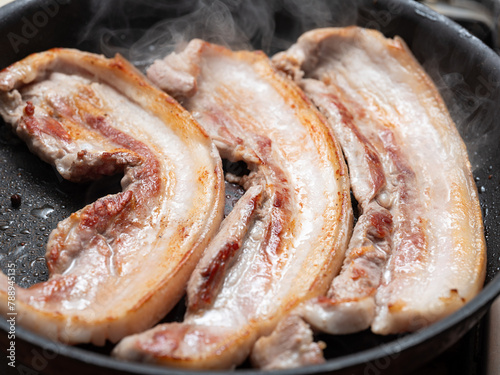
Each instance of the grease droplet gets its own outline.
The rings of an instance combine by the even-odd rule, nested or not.
[[[26,245],[25,243],[21,243],[10,251],[9,253],[11,253],[13,257],[18,258],[23,254]]]
[[[439,17],[433,14],[428,11],[419,9],[415,9],[415,13],[431,21],[436,21],[440,18]]]
[[[468,39],[472,37],[472,36],[468,31],[464,29],[460,29],[458,33],[459,36],[463,38],[467,38]]]
[[[46,204],[39,208],[35,208],[30,211],[31,214],[36,217],[42,219],[47,219],[50,214],[54,211],[54,208],[51,206],[47,204]]]
[[[13,221],[7,221],[9,222],[4,222],[0,223],[0,230],[4,231],[8,230],[13,223]]]

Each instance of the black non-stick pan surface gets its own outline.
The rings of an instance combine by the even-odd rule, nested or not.
[[[491,50],[453,22],[410,0],[320,1],[206,1],[204,8],[199,1],[131,1],[18,0],[0,9],[0,69],[32,53],[55,47],[72,47],[109,55],[120,52],[142,69],[154,55],[164,53],[161,47],[183,33],[189,37],[201,37],[237,48],[243,46],[261,49],[270,54],[286,48],[303,32],[314,27],[358,25],[381,30],[387,36],[399,35],[403,38],[437,84],[467,145],[479,193],[486,232],[488,259],[485,287],[477,297],[456,313],[429,327],[415,333],[382,337],[366,332],[343,336],[318,336],[327,343],[326,364],[298,369],[276,372],[280,374],[356,373],[363,374],[406,373],[423,365],[455,343],[481,319],[500,290],[500,104],[500,58]],[[54,169],[36,158],[0,120],[0,266],[5,273],[9,263],[15,263],[17,282],[23,288],[48,278],[44,257],[47,236],[60,220],[104,194],[118,191],[119,176],[85,185],[78,185],[63,181]],[[15,326],[15,369],[6,365],[10,341],[8,337],[9,323],[0,319],[1,367],[14,374],[116,374],[169,374],[190,372],[119,361],[108,356],[112,344],[100,348],[89,345],[69,346],[52,342]],[[170,314],[169,319],[179,318],[182,314],[182,303]],[[235,371],[254,374],[258,372],[244,365]],[[216,11],[209,14],[192,11],[207,8]]]

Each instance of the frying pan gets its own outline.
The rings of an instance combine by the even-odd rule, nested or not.
[[[496,121],[500,116],[500,58],[490,49],[458,25],[411,0],[378,0],[306,2],[276,0],[250,2],[226,0],[224,8],[249,44],[270,54],[287,47],[303,32],[313,27],[358,25],[381,30],[387,36],[401,36],[437,84],[466,143],[478,188],[485,226],[488,254],[485,286],[479,295],[456,313],[418,332],[403,335],[375,336],[368,331],[346,336],[318,336],[327,343],[326,364],[297,369],[275,372],[279,374],[352,374],[406,373],[421,366],[454,344],[481,320],[496,296],[500,294],[500,197],[500,125]],[[122,52],[141,68],[141,56],[131,53],[146,30],[159,22],[187,16],[198,5],[196,1],[115,1],[97,2],[69,0],[18,0],[0,9],[0,69],[32,53],[55,47],[72,47],[99,53]],[[0,244],[0,266],[5,273],[9,261],[16,264],[18,284],[25,287],[47,279],[47,269],[43,258],[48,234],[58,222],[86,204],[107,193],[118,191],[119,176],[84,185],[76,185],[62,180],[52,168],[39,160],[0,122]],[[16,370],[4,365],[9,372],[64,374],[69,370],[75,374],[177,374],[190,372],[119,361],[108,356],[111,345],[99,348],[88,345],[71,346],[55,343],[17,326],[15,344]],[[7,335],[10,325],[1,319],[2,366],[10,344]],[[175,319],[182,315],[182,302],[167,318]],[[236,371],[251,374],[261,373],[244,365]],[[265,16],[257,16],[255,12],[260,6],[266,9]],[[210,40],[221,43],[218,35],[211,33]]]

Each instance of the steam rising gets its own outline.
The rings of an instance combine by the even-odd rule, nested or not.
[[[390,33],[393,21],[397,28],[404,30],[397,22],[404,5],[398,0],[384,0],[385,8],[372,11],[373,1],[317,0],[308,1],[298,0],[163,0],[134,0],[108,1],[92,0],[93,12],[96,16],[91,20],[81,36],[81,41],[91,42],[95,49],[111,57],[118,52],[143,71],[156,59],[161,59],[171,52],[181,49],[193,38],[199,38],[234,49],[260,49],[270,55],[287,48],[304,32],[313,28],[361,24],[371,28],[384,29]],[[472,59],[466,54],[470,51],[456,51],[450,48],[446,40],[434,41],[436,45],[430,54],[428,40],[435,37],[431,28],[416,28],[410,48],[418,53],[424,51],[419,57],[441,91],[460,132],[467,145],[473,168],[480,166],[484,161],[475,152],[498,141],[500,135],[495,124],[497,106],[492,103],[500,96],[496,75],[466,77],[462,74],[449,72],[473,72]],[[415,3],[415,11],[428,21],[440,19],[421,4]],[[457,62],[456,66],[442,70],[441,64],[444,60]],[[366,9],[358,13],[358,7],[363,4]],[[471,38],[465,31],[461,37]]]
[[[263,45],[272,33],[273,22],[268,17],[265,1],[260,1],[262,8],[252,7],[244,12],[250,18],[245,18],[237,25],[231,13],[231,9],[237,5],[236,1],[224,3],[216,1],[212,2],[201,1],[192,3],[188,13],[181,11],[184,9],[175,9],[182,14],[175,18],[162,20],[145,30],[128,28],[113,30],[103,30],[100,45],[102,52],[107,55],[122,54],[138,67],[148,66],[155,59],[162,58],[174,50],[182,48],[188,41],[194,38],[201,38],[210,42],[227,46],[233,48],[250,48],[251,38],[261,38]],[[261,9],[261,15],[250,16],[257,9]],[[258,22],[252,23],[244,21],[255,18]],[[155,11],[156,7],[144,8],[148,10]],[[138,36],[142,35],[130,44],[131,39]],[[248,2],[244,2],[241,6],[245,7]]]
[[[483,155],[488,155],[489,159],[493,153],[486,150],[497,149],[500,135],[500,129],[497,125],[497,119],[500,114],[497,102],[500,95],[500,77],[496,71],[481,68],[477,63],[477,57],[467,48],[457,48],[445,38],[436,38],[429,54],[429,47],[428,40],[432,31],[416,28],[411,49],[419,54],[426,53],[420,59],[424,68],[434,81],[447,105],[449,111],[466,145],[473,170],[485,168],[485,162],[492,164],[492,160],[485,161]],[[462,29],[458,36],[479,45],[482,42],[466,32]]]
[[[495,121],[492,121],[492,114],[489,109],[495,108],[493,87],[498,87],[498,83],[494,83],[490,78],[479,76],[479,85],[474,89],[466,82],[463,75],[459,73],[449,73],[442,75],[440,83],[444,84],[441,90],[446,101],[450,112],[467,146],[473,169],[480,167],[481,161],[476,161],[475,155],[481,147],[487,147],[491,140],[492,133],[498,133]]]
[[[332,25],[347,25],[355,22],[356,8],[353,3],[332,5],[323,0],[304,1],[300,0],[277,1],[261,0],[248,1],[244,0],[220,0],[158,1],[126,0],[119,2],[120,8],[113,2],[93,0],[92,7],[96,17],[91,20],[82,35],[80,40],[92,40],[107,57],[119,53],[143,70],[156,59],[161,59],[173,51],[181,49],[193,38],[198,38],[234,49],[259,49],[269,54],[288,48],[300,34],[310,29]],[[159,20],[153,24],[146,24],[147,19]]]

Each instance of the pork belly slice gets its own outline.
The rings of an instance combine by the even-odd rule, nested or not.
[[[347,157],[353,193],[360,206],[361,215],[354,230],[340,275],[335,278],[326,298],[322,297],[303,305],[299,313],[316,328],[333,333],[350,333],[370,327],[374,333],[389,334],[415,330],[426,326],[456,311],[480,291],[485,278],[485,245],[480,207],[465,146],[435,86],[400,38],[386,39],[379,32],[355,27],[319,29],[306,33],[287,51],[277,54],[273,59],[274,65],[291,76],[326,116]]]
[[[250,357],[252,365],[263,370],[273,370],[291,368],[324,363],[325,361],[322,351],[325,345],[322,341],[318,343],[314,341],[313,334],[308,324],[303,321],[297,314],[290,314],[279,322],[275,330],[268,336],[264,336],[257,340]]]
[[[26,289],[16,288],[15,307],[19,324],[49,338],[72,344],[90,342],[101,346],[108,339],[115,342],[123,337],[149,328],[161,319],[177,302],[184,292],[188,279],[206,246],[218,229],[222,219],[224,199],[224,183],[222,165],[218,152],[208,136],[177,102],[155,87],[120,56],[110,59],[74,50],[56,49],[30,56],[0,72],[0,112],[4,119],[38,156],[55,166],[62,176],[73,181],[80,181],[123,171],[122,192],[100,198],[59,223],[50,235],[46,255],[50,279]],[[0,308],[4,317],[9,312],[7,301],[8,279],[3,273],[0,278]]]
[[[270,332],[279,321],[301,302],[325,293],[333,277],[340,269],[352,224],[352,217],[347,170],[339,148],[327,126],[324,118],[304,96],[295,84],[273,70],[268,59],[263,53],[246,51],[236,52],[198,40],[192,40],[182,53],[167,56],[164,60],[155,62],[148,70],[148,77],[172,95],[177,96],[211,136],[222,155],[232,161],[246,161],[251,173],[239,179],[233,177],[247,190],[223,224],[221,230],[208,247],[189,282],[187,293],[188,301],[187,312],[183,322],[161,325],[145,333],[126,338],[119,343],[112,354],[120,358],[158,363],[180,367],[209,369],[234,367],[246,358],[257,338]],[[169,80],[161,79],[167,71],[171,75]]]

